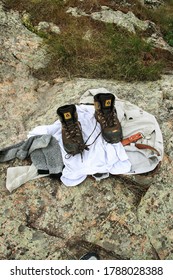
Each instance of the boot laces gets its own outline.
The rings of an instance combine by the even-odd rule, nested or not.
[[[80,129],[77,123],[71,123],[67,125],[66,124],[65,130],[66,136],[68,140],[69,138],[74,141],[76,142],[76,137],[80,137],[81,136],[80,131]]]
[[[65,129],[66,138],[69,139],[71,139],[71,141],[77,143],[78,147],[78,150],[81,155],[82,158],[82,153],[85,148],[85,150],[89,150],[89,149],[86,144],[86,143],[83,142],[82,134],[80,133],[82,133],[79,126],[79,123],[78,123],[74,122],[76,123],[71,123],[66,126]],[[71,156],[71,154],[67,154],[66,157],[66,158],[70,158]]]
[[[90,135],[88,137],[86,141],[82,143],[81,142],[79,139],[75,139],[75,141],[78,145],[79,152],[81,156],[82,161],[83,161],[83,157],[82,152],[85,150],[89,151],[89,146],[93,145],[97,139],[101,134],[101,132],[98,134],[92,143],[88,144],[87,143],[90,138],[94,132],[96,128],[97,124],[97,120],[94,128]],[[73,125],[74,128],[74,134],[71,134],[72,136],[76,135],[74,136],[81,136],[80,129],[76,123],[74,123],[70,125],[71,128],[67,127],[70,129],[71,129]],[[65,154],[67,155],[65,156],[67,159],[71,157],[73,155],[69,154]],[[71,137],[70,134],[68,136]],[[74,141],[73,137],[72,140]],[[68,128],[67,131],[68,133]],[[70,130],[69,132],[71,132]]]
[[[111,127],[117,125],[117,116],[115,111],[113,110],[108,114],[104,114],[103,112],[99,111],[98,113],[100,120],[101,118],[101,123],[103,124],[103,128],[107,127]]]

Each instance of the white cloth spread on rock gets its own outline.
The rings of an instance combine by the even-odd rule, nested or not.
[[[140,148],[135,145],[135,143],[130,143],[130,145],[124,146],[126,152],[131,163],[131,171],[127,174],[141,174],[149,172],[155,169],[162,160],[164,153],[163,136],[157,120],[154,115],[151,114],[136,105],[131,103],[127,100],[120,99],[114,94],[116,99],[115,106],[117,112],[118,118],[121,124],[123,133],[123,139],[127,139],[137,133],[141,134],[143,137],[136,141],[136,144],[143,144],[155,148],[155,152],[151,149],[144,148]],[[80,104],[94,104],[94,96],[98,93],[111,93],[105,88],[92,88],[83,93],[80,99]]]
[[[11,192],[19,187],[25,183],[31,180],[43,177],[48,176],[48,174],[44,175],[46,174],[39,175],[35,166],[33,164],[29,166],[24,166],[10,167],[7,169],[7,173],[6,188]]]
[[[131,164],[129,160],[126,152],[123,146],[120,142],[115,144],[111,144],[106,142],[101,135],[96,139],[101,130],[100,124],[98,122],[96,126],[96,120],[94,116],[95,111],[94,106],[86,105],[76,105],[78,115],[78,119],[81,124],[84,142],[90,137],[86,144],[91,146],[89,146],[89,150],[83,150],[82,157],[78,154],[74,156],[67,156],[67,153],[64,149],[62,141],[61,124],[59,120],[51,125],[47,125],[39,126],[35,128],[29,132],[28,137],[38,135],[49,134],[55,137],[58,141],[62,152],[63,162],[65,166],[62,172],[61,181],[67,186],[75,186],[79,184],[86,179],[87,175],[92,175],[95,173],[100,173],[121,174],[128,173],[131,168]]]

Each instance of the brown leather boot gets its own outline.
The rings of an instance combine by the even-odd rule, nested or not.
[[[122,137],[122,130],[121,125],[118,119],[115,107],[114,108],[115,101],[115,97],[114,95],[110,93],[106,94],[101,93],[94,96],[95,113],[95,117],[96,119],[100,124],[103,138],[109,143],[117,143],[121,141]]]
[[[82,154],[83,151],[86,147],[84,143],[83,137],[82,135],[81,126],[78,120],[78,116],[76,110],[76,108],[74,104],[70,104],[72,105],[65,105],[57,109],[57,114],[59,115],[61,123],[62,123],[62,138],[65,151],[69,154],[74,156],[75,155],[79,153]]]

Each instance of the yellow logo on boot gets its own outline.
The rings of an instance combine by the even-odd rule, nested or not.
[[[107,107],[111,106],[111,98],[110,100],[106,100],[105,103],[105,107]]]
[[[72,118],[71,113],[69,112],[65,113],[64,112],[64,116],[65,120],[69,120],[68,119]]]

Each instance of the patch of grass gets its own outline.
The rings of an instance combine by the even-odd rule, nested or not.
[[[169,45],[173,47],[173,21],[170,25],[170,30],[166,32],[166,34],[164,36],[165,40],[167,41]]]
[[[160,6],[158,9],[152,10],[148,10],[147,13],[148,18],[154,22],[159,26],[164,38],[170,46],[173,46],[173,1],[171,0],[164,0],[165,4]]]
[[[107,6],[111,7],[116,1],[115,2],[111,0],[89,0],[85,1],[73,0],[67,0],[66,2],[66,6],[77,7],[90,14],[90,13],[101,10],[101,6]]]
[[[154,80],[159,78],[161,71],[162,67],[162,63],[157,61],[156,60],[155,54],[151,44],[146,43],[146,42],[136,35],[131,35],[125,31],[119,30],[112,25],[108,25],[106,32],[105,42],[109,51],[109,55],[103,58],[103,67],[98,68],[101,69],[106,67],[107,65],[107,69],[106,73],[109,73],[109,78],[113,78],[124,79],[129,81],[136,80]],[[102,64],[102,61],[98,62]]]
[[[163,64],[157,61],[152,46],[136,35],[129,35],[126,31],[118,29],[114,25],[110,24],[106,25],[102,23],[102,27],[100,29],[100,25],[94,26],[90,21],[91,35],[92,33],[90,40],[85,40],[84,36],[89,26],[89,21],[84,25],[80,23],[82,22],[78,19],[70,25],[68,29],[60,35],[49,37],[46,41],[48,51],[51,55],[52,58],[48,66],[49,70],[46,69],[38,70],[36,74],[37,77],[41,75],[44,79],[48,72],[52,77],[61,76],[94,78],[117,79],[122,79],[130,81],[137,80],[154,80],[159,79]]]
[[[47,51],[51,56],[51,60],[48,66],[49,70],[49,74],[54,77],[57,75],[61,76],[78,77],[92,77],[92,65],[96,63],[104,56],[105,48],[103,40],[102,30],[104,27],[103,23],[99,24],[87,18],[74,19],[73,19],[68,27],[66,26],[61,34],[57,35],[50,36],[45,42],[47,46]],[[85,40],[85,36],[89,30],[91,33],[91,38]],[[43,75],[47,73],[44,69],[40,71]]]
[[[19,10],[17,11],[22,12],[24,11],[30,14],[32,23],[33,25],[37,25],[40,21],[47,21],[52,22],[56,24],[59,24],[68,18],[68,16],[64,11],[64,1],[62,0],[4,0],[5,5],[6,7],[15,10]]]
[[[58,76],[72,77],[98,78],[113,79],[122,79],[130,81],[137,80],[155,80],[159,78],[163,68],[162,58],[157,55],[151,44],[146,43],[142,38],[140,34],[136,35],[130,34],[126,31],[118,28],[112,24],[104,24],[103,22],[95,21],[87,17],[81,17],[75,18],[65,12],[69,6],[79,6],[87,12],[92,12],[100,8],[101,5],[111,5],[116,8],[111,0],[90,0],[81,2],[78,0],[70,0],[65,2],[61,0],[4,0],[8,7],[22,11],[24,10],[30,14],[29,20],[24,23],[31,31],[35,32],[40,36],[44,38],[44,43],[46,44],[48,53],[51,58],[50,62],[45,69],[41,69],[34,72],[35,77],[43,79],[52,79]],[[57,35],[49,33],[38,33],[34,27],[41,21],[45,21],[52,22],[60,27],[61,33]],[[135,0],[131,7],[140,15],[147,16],[146,11],[142,14],[142,9],[140,4]],[[165,36],[169,34],[169,39],[171,43],[171,33],[167,32]],[[88,31],[90,35],[88,39],[85,38]],[[156,12],[150,12],[154,18]],[[156,19],[159,20],[158,14]]]

